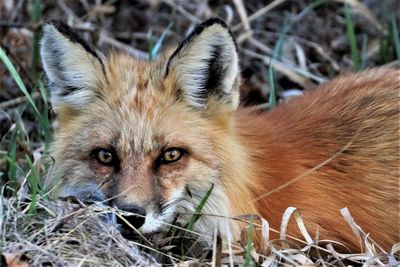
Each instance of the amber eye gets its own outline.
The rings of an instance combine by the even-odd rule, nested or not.
[[[161,160],[161,162],[166,164],[171,163],[177,161],[181,158],[185,151],[183,149],[177,148],[168,148],[168,149],[164,151]]]
[[[95,156],[98,162],[104,165],[109,165],[107,166],[113,165],[114,161],[115,161],[113,153],[110,150],[106,149],[99,149],[94,152],[94,156]]]

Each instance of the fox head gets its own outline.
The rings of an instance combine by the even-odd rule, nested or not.
[[[245,159],[233,137],[233,113],[238,106],[239,98],[239,67],[237,51],[233,36],[225,24],[217,19],[212,19],[198,26],[181,44],[177,49],[160,55],[152,61],[137,59],[125,53],[112,53],[104,55],[86,43],[63,24],[51,23],[44,25],[41,46],[41,55],[43,66],[48,78],[52,105],[58,116],[59,125],[50,152],[55,161],[53,169],[48,176],[46,184],[54,195],[59,197],[74,196],[87,200],[99,200],[137,214],[132,223],[144,233],[160,232],[179,214],[179,220],[187,220],[213,185],[211,194],[203,209],[204,213],[226,216],[233,214],[227,189],[236,182],[228,178],[238,162]],[[219,217],[206,216],[200,220],[195,229],[205,232],[212,227],[225,228],[227,223]]]

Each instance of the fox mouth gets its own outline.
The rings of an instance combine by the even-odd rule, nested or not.
[[[138,239],[142,234],[149,235],[149,234],[154,235],[159,234],[167,230],[169,224],[164,215],[156,215],[151,212],[145,216],[141,216],[131,215],[127,216],[117,215],[113,215],[117,217],[115,221],[122,236],[130,240]]]
[[[107,198],[105,194],[100,190],[98,186],[93,183],[88,183],[80,190],[76,190],[76,188],[69,186],[64,188],[61,194],[67,197],[65,198],[71,197],[87,205],[97,205],[102,211],[100,217],[108,224],[116,226],[124,237],[131,240],[136,239],[142,234],[149,235],[147,234],[155,235],[167,231],[177,215],[179,208],[179,204],[184,198],[181,190],[169,201],[160,207],[160,209],[147,207],[146,209],[135,209],[131,206],[119,207],[113,198]],[[105,212],[104,209],[110,210]]]

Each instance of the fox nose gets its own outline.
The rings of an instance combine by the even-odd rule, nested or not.
[[[129,206],[131,207],[123,207],[119,209],[133,213],[130,215],[124,215],[123,217],[125,220],[117,216],[117,224],[118,222],[121,226],[122,224],[123,229],[130,232],[134,231],[130,225],[131,225],[137,229],[141,227],[144,224],[145,220],[145,210],[142,208],[134,206]],[[127,221],[128,222],[130,223],[128,225]]]

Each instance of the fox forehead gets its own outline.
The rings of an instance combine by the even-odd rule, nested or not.
[[[92,147],[100,146],[107,147],[112,146],[125,156],[133,156],[139,153],[143,154],[153,153],[169,146],[183,146],[198,139],[192,131],[184,130],[196,128],[200,131],[199,126],[204,124],[200,115],[196,117],[196,111],[179,101],[175,95],[173,79],[166,77],[163,71],[166,63],[166,56],[162,55],[153,61],[140,60],[120,53],[111,53],[104,61],[104,73],[98,88],[99,95],[93,98],[88,107],[79,115],[71,120],[76,127],[61,127],[61,132],[68,131],[70,135],[89,140]]]
[[[165,72],[166,58],[163,54],[153,61],[148,61],[134,58],[128,55],[117,53],[112,53],[105,59],[104,76],[104,81],[102,84],[102,97],[108,104],[115,108],[122,106],[126,106],[132,109],[143,112],[150,112],[155,108],[166,104],[169,105],[175,100],[172,96],[173,84],[167,82],[171,79],[165,78]]]
[[[93,142],[101,144],[111,143],[128,154],[138,151],[147,152],[158,148],[165,142],[173,142],[178,139],[171,126],[163,127],[171,116],[177,118],[185,112],[185,106],[177,103],[176,98],[172,93],[172,86],[164,76],[163,70],[167,60],[163,55],[151,62],[134,58],[120,53],[112,53],[103,60],[104,66],[104,73],[98,74],[101,78],[97,89],[99,94],[93,96],[85,112],[80,115],[81,125],[88,125],[95,126],[88,130],[88,138],[92,138]]]

